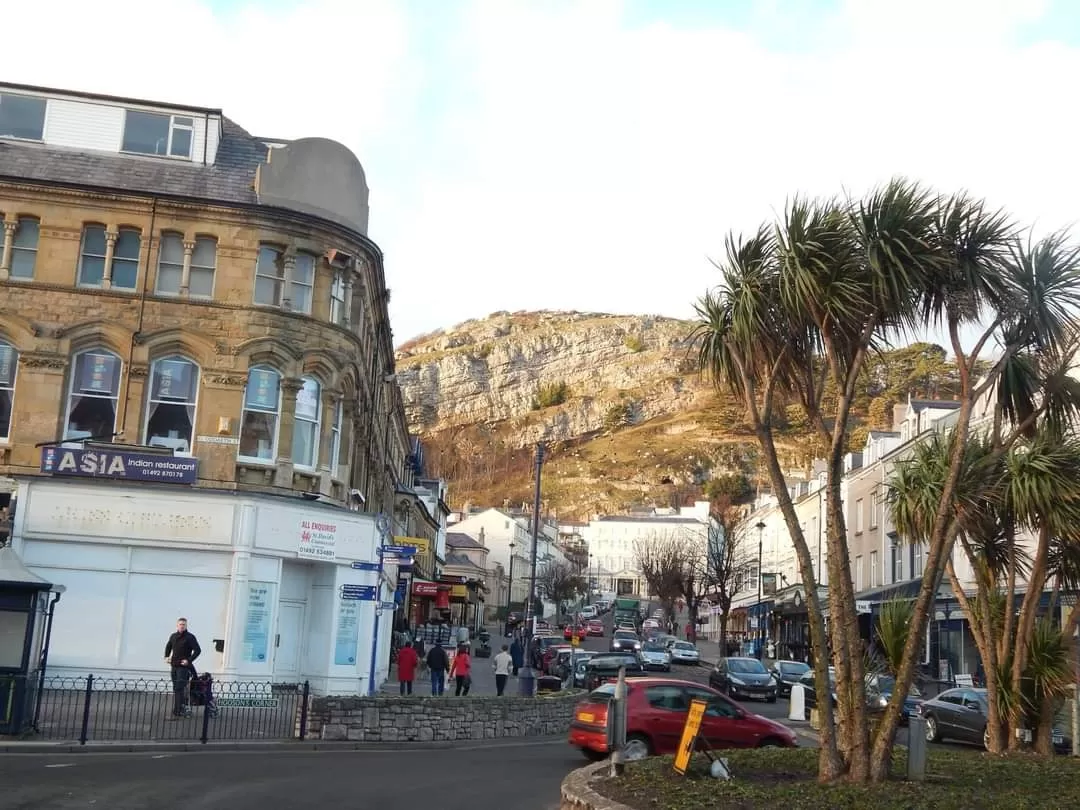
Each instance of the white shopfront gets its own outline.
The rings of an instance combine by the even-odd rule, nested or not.
[[[387,678],[393,610],[379,610],[377,600],[343,598],[343,586],[376,586],[383,599],[392,600],[398,570],[389,561],[384,571],[353,569],[353,562],[377,564],[379,537],[373,516],[292,498],[275,498],[112,481],[84,482],[71,479],[33,479],[20,482],[12,544],[30,570],[66,589],[56,613],[48,662],[49,675],[162,678],[164,645],[178,617],[186,617],[204,652],[195,665],[219,678],[291,683],[310,681],[313,693],[360,694],[367,693],[377,621],[376,688]]]

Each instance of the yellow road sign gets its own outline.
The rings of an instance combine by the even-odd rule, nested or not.
[[[674,763],[674,768],[677,773],[685,775],[699,735],[702,719],[707,706],[706,702],[701,700],[692,700]]]

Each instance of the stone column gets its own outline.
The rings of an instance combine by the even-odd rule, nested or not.
[[[17,219],[10,213],[3,223],[4,235],[2,255],[0,255],[0,280],[5,280],[10,278],[10,272],[13,244],[17,227]]]
[[[292,489],[292,475],[293,471],[292,452],[292,446],[295,417],[296,398],[303,385],[302,378],[283,378],[281,382],[281,412],[279,416],[278,437],[278,448],[275,481],[276,486]]]
[[[281,308],[287,311],[292,309],[292,303],[289,297],[291,293],[291,282],[295,266],[295,255],[291,253],[285,255],[283,260],[284,274],[281,303]]]
[[[192,256],[195,245],[195,241],[183,240],[183,254],[182,273],[179,293],[181,297],[188,297]]]
[[[104,263],[103,276],[101,283],[101,288],[106,290],[111,288],[111,277],[112,265],[116,242],[118,238],[118,232],[114,229],[108,229],[105,234],[106,240],[106,251]]]

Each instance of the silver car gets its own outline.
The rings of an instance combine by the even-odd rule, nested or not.
[[[700,653],[694,644],[686,641],[676,641],[669,646],[671,658],[673,662],[681,664],[687,664],[698,665],[700,662]]]
[[[672,656],[668,649],[662,645],[651,642],[644,645],[640,652],[641,658],[646,669],[656,669],[671,672]]]

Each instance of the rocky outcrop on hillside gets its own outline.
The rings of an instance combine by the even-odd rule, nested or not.
[[[420,434],[435,434],[461,425],[503,425],[505,442],[522,447],[539,440],[562,442],[686,410],[709,391],[697,375],[691,355],[691,323],[655,316],[625,316],[572,312],[541,312],[537,313],[497,313],[404,344],[397,353],[398,376],[411,426]]]

